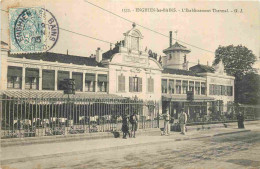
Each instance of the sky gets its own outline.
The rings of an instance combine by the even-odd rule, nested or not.
[[[176,2],[172,1],[135,1],[121,0],[105,1],[69,0],[3,0],[1,8],[8,11],[9,8],[26,7],[43,7],[49,10],[56,18],[60,28],[66,29],[75,32],[114,43],[124,39],[124,33],[132,28],[132,23],[104,11],[97,7],[101,7],[137,24],[136,28],[139,29],[144,37],[142,46],[152,50],[160,55],[164,55],[162,51],[169,47],[169,39],[166,37],[143,28],[138,25],[141,25],[165,35],[169,35],[169,31],[178,31],[177,38],[179,40],[213,52],[220,46],[235,45],[243,45],[252,51],[259,59],[260,53],[260,6],[258,1],[243,2],[227,1],[220,1],[216,2],[212,1],[180,1]],[[59,40],[50,52],[61,53],[67,53],[67,49],[69,54],[89,57],[91,54],[95,54],[95,50],[99,47],[105,52],[111,48],[109,44],[82,36],[70,33],[60,29]],[[191,66],[199,62],[206,65],[208,61],[211,66],[214,59],[214,53],[204,51],[188,45],[182,44],[192,51],[186,56]],[[8,13],[1,11],[1,40],[10,43],[8,25]],[[137,8],[151,8],[155,9],[171,8],[175,8],[178,12],[136,12]],[[214,10],[212,9],[233,11],[237,9],[244,12],[240,13],[228,12],[223,13],[219,12],[181,12],[182,10],[187,11],[187,9]],[[260,67],[259,60],[254,67]],[[172,38],[176,38],[174,32]],[[97,5],[93,6],[87,2]]]

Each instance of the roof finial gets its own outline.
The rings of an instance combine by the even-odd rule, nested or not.
[[[177,43],[177,38],[178,30],[173,31],[175,32],[176,37],[176,41]]]
[[[136,24],[134,21],[132,25],[133,27],[134,29],[136,25]]]
[[[200,64],[200,60],[198,58],[198,64]]]

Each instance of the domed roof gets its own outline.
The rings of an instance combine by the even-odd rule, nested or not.
[[[180,44],[176,41],[176,43],[168,48],[163,50],[164,54],[165,53],[173,51],[182,51],[188,53],[191,51],[186,47]]]

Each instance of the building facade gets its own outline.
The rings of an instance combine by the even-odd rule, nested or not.
[[[115,45],[115,47],[105,52],[101,49],[97,48],[95,57],[86,57],[46,52],[42,53],[9,54],[9,45],[1,41],[1,79],[0,90],[4,93],[13,93],[12,96],[25,94],[23,92],[39,93],[39,95],[47,92],[50,96],[57,93],[62,94],[62,81],[65,79],[75,79],[76,87],[76,96],[80,95],[83,97],[101,96],[107,98],[118,96],[118,97],[141,100],[148,102],[154,101],[158,103],[158,112],[162,113],[169,107],[172,116],[177,120],[180,109],[184,107],[192,118],[202,118],[202,115],[209,115],[212,104],[225,105],[234,101],[234,77],[225,74],[222,62],[214,68],[199,64],[188,69],[187,54],[192,51],[177,42],[172,45],[171,38],[169,47],[162,51],[166,54],[162,59],[162,64],[153,58],[149,56],[148,51],[142,47],[142,39],[144,38],[139,30],[133,25],[132,29],[124,33],[124,39]],[[148,119],[152,117],[148,106],[143,108],[142,113]],[[187,99],[187,94],[190,90],[194,93],[194,99],[191,101]],[[218,111],[226,112],[229,110],[223,105]]]

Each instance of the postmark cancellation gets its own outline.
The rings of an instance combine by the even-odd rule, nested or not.
[[[49,50],[53,48],[58,41],[59,33],[59,28],[58,23],[56,19],[52,13],[46,9],[41,7],[33,7],[31,8],[13,8],[9,9],[9,21],[11,52],[16,53],[44,52]]]

